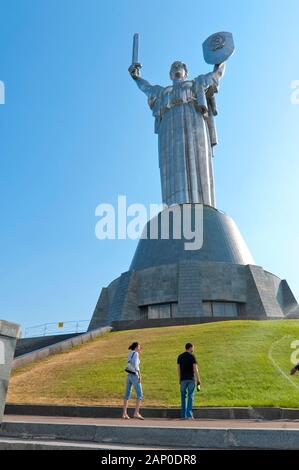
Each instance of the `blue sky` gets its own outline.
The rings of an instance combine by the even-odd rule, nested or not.
[[[101,289],[129,267],[137,242],[128,240],[100,241],[95,237],[95,207],[102,202],[116,203],[118,195],[126,195],[129,203],[138,202],[147,204],[161,200],[156,137],[153,133],[153,120],[145,98],[129,77],[127,70],[131,60],[132,34],[137,31],[141,34],[140,57],[143,64],[142,75],[152,83],[167,84],[170,63],[179,58],[187,63],[191,77],[211,70],[203,60],[201,44],[213,31],[233,31],[237,51],[229,62],[218,98],[219,115],[217,121],[220,142],[215,153],[215,166],[217,206],[234,218],[259,265],[287,280],[299,298],[298,211],[298,136],[299,106],[291,104],[291,82],[299,79],[299,31],[298,27],[299,5],[297,0],[276,1],[272,0],[194,2],[170,1],[116,0],[109,2],[97,0],[0,0],[0,78],[6,85],[6,104],[0,107],[0,200],[1,220],[0,243],[0,317],[28,326],[49,322],[90,319]]]

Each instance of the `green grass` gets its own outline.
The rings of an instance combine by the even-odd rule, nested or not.
[[[109,405],[120,405],[123,399],[125,376],[124,368],[129,344],[137,339],[142,345],[141,363],[144,395],[144,406],[178,406],[179,400],[176,359],[186,342],[194,342],[202,381],[202,392],[196,395],[196,406],[270,406],[299,407],[299,373],[293,377],[289,376],[292,341],[299,340],[299,320],[283,321],[237,321],[221,322],[198,325],[139,330],[110,333],[87,344],[15,371],[12,376],[9,389],[8,401],[16,403],[39,403]],[[273,363],[269,356],[269,350],[272,355]]]

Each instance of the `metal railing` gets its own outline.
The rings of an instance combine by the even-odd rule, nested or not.
[[[23,338],[36,337],[40,337],[45,336],[67,334],[78,333],[82,333],[86,332],[89,324],[89,320],[81,320],[77,321],[72,321],[51,323],[47,323],[31,327],[25,328]]]

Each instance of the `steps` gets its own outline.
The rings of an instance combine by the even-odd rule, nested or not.
[[[299,448],[299,424],[292,422],[259,422],[250,421],[221,424],[217,422],[205,421],[193,422],[165,420],[151,420],[140,423],[134,420],[128,424],[120,420],[96,420],[64,418],[22,417],[5,419],[0,428],[0,440],[2,448],[8,448],[8,446],[21,446],[37,448],[41,446],[58,449],[65,448],[106,449],[190,449],[261,449],[294,450]]]

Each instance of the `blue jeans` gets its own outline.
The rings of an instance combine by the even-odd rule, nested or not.
[[[194,398],[195,382],[194,380],[182,380],[180,384],[181,400],[181,417],[184,419],[188,418],[192,418],[193,416],[192,410]],[[186,406],[186,398],[188,394],[187,405],[187,409]]]
[[[140,382],[139,381],[139,377],[136,375],[128,373],[127,375],[126,386],[125,396],[125,400],[129,400],[130,399],[132,386],[134,387],[136,395],[136,400],[141,400],[143,397],[142,387]]]

